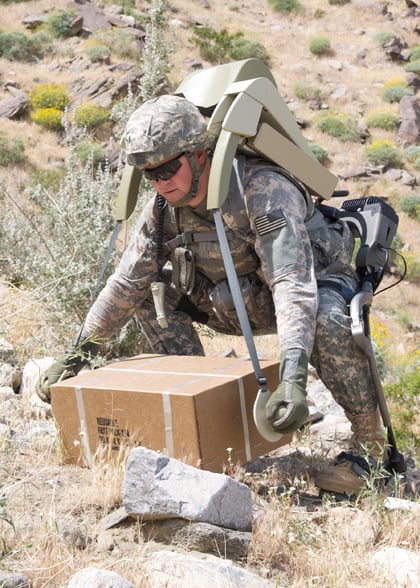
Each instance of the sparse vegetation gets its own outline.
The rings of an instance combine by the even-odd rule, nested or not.
[[[343,142],[355,140],[357,137],[357,123],[355,119],[349,115],[328,113],[329,114],[322,115],[318,117],[315,123],[315,128],[330,136],[338,139]]]
[[[393,413],[393,426],[400,442],[401,449],[412,449],[416,444],[416,435],[413,426],[417,421],[420,406],[419,405],[420,375],[420,358],[417,349],[417,366],[414,366],[414,370],[406,374],[396,383],[387,384],[384,388],[384,392],[392,405],[398,407]]]
[[[70,32],[70,26],[72,21],[74,17],[74,10],[65,10],[61,9],[56,12],[52,13],[48,18],[47,27],[49,31],[54,38],[65,38],[69,36]]]
[[[400,200],[400,210],[408,215],[409,217],[420,221],[420,195],[404,195]]]
[[[402,159],[402,155],[398,148],[392,144],[391,140],[374,140],[370,146],[365,147],[364,152],[366,158],[368,162],[375,166],[381,166],[401,168],[403,164]]]
[[[389,103],[399,102],[404,95],[413,95],[413,89],[409,88],[406,80],[402,78],[398,78],[388,81],[384,86],[381,95],[382,99]]]
[[[406,147],[403,152],[404,157],[414,169],[419,170],[420,168],[420,146],[418,145],[412,145],[407,147]]]
[[[48,52],[50,48],[50,38],[44,32],[37,32],[31,35],[27,35],[19,32],[0,32],[0,56],[11,61],[26,62],[32,62],[43,58]]]
[[[396,36],[394,33],[390,32],[380,32],[375,35],[375,40],[379,45],[383,47],[388,43],[393,40]]]
[[[25,148],[23,140],[17,137],[10,138],[4,133],[0,131],[0,166],[5,167],[11,165],[15,165],[24,163],[25,159]]]
[[[110,113],[104,108],[92,102],[84,102],[77,106],[74,111],[74,120],[78,127],[85,127],[89,130],[95,129],[106,123],[110,117]]]
[[[321,96],[321,89],[312,85],[306,81],[299,81],[294,85],[294,90],[296,97],[302,100],[309,101],[315,100],[319,100]]]
[[[309,143],[309,146],[313,154],[320,163],[324,163],[327,159],[328,157],[328,153],[326,149],[315,143]]]
[[[323,56],[327,55],[331,53],[331,42],[329,38],[324,35],[319,35],[310,39],[309,44],[309,49],[311,53],[317,56]]]
[[[134,32],[127,29],[117,29],[97,31],[92,35],[92,40],[108,48],[116,58],[131,60],[138,63],[141,59],[142,51]]]
[[[304,5],[298,0],[268,0],[268,3],[274,11],[287,14],[292,13],[298,13],[304,11]]]
[[[111,56],[111,50],[105,45],[94,42],[86,46],[85,51],[87,56],[88,56],[92,63],[109,63]]]
[[[263,45],[257,41],[246,39],[241,31],[231,35],[225,27],[218,32],[207,26],[201,27],[196,26],[194,29],[193,43],[198,47],[201,57],[213,64],[220,64],[232,60],[240,60],[254,57],[268,63],[268,55]]]
[[[375,110],[370,113],[366,118],[366,124],[368,128],[379,128],[391,131],[397,129],[400,123],[400,119],[398,115],[394,114],[394,113],[381,110]]]

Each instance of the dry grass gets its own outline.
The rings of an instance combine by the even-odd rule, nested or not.
[[[90,566],[104,567],[120,574],[139,588],[147,586],[142,564],[153,545],[144,542],[139,524],[133,521],[105,530],[103,523],[109,513],[120,506],[125,460],[124,450],[116,459],[110,459],[105,451],[99,451],[90,469],[63,464],[61,449],[54,437],[40,433],[31,437],[30,442],[12,442],[0,433],[0,450],[3,456],[1,492],[5,506],[0,517],[1,562],[4,569],[23,571],[32,579],[34,588],[50,588],[66,585],[72,575],[79,569]],[[246,567],[278,582],[278,586],[301,588],[314,585],[324,587],[340,586],[395,587],[395,580],[379,570],[371,562],[372,555],[383,546],[402,547],[416,553],[420,548],[420,511],[406,512],[387,512],[382,505],[384,496],[375,490],[369,491],[354,504],[318,500],[309,480],[288,477],[274,460],[272,466],[260,474],[245,475],[241,468],[231,472],[237,480],[247,480],[254,492],[256,517]],[[320,457],[315,454],[311,439],[304,436],[278,451],[279,458],[299,452],[300,457],[309,463]],[[18,434],[29,439],[32,416],[30,407],[20,402],[11,411]],[[278,485],[288,482],[291,489],[279,495],[275,491]],[[261,484],[274,490],[265,495],[257,494]],[[313,499],[313,506],[305,507],[308,502],[310,495]],[[4,519],[5,512],[14,526]]]

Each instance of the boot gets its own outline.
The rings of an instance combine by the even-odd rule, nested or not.
[[[386,439],[381,417],[379,413],[377,411],[358,415],[346,413],[346,417],[350,420],[353,433],[351,451],[339,453],[334,464],[319,472],[315,476],[315,484],[318,488],[330,492],[351,495],[358,494],[363,488],[371,470],[377,470],[381,466],[386,454]]]

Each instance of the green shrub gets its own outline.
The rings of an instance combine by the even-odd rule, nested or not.
[[[64,128],[62,120],[63,118],[63,113],[61,110],[54,108],[39,108],[34,110],[31,114],[31,118],[34,123],[49,130],[60,131]]]
[[[343,5],[350,2],[350,0],[328,0],[328,3],[331,5]]]
[[[32,175],[32,188],[37,186],[50,192],[58,190],[60,183],[62,180],[65,173],[64,167],[60,169],[35,169]]]
[[[420,59],[417,59],[417,60],[410,62],[404,66],[404,70],[411,73],[420,74]]]
[[[366,124],[368,128],[379,128],[391,131],[397,129],[400,123],[400,119],[399,116],[391,112],[387,112],[379,110],[371,112],[366,119]]]
[[[353,140],[355,140],[357,136],[357,123],[352,117],[342,114],[325,114],[320,117],[315,124],[316,129],[338,139],[343,142]]]
[[[393,85],[388,87],[387,87],[382,91],[381,95],[382,99],[390,103],[399,102],[403,96],[408,95],[413,95],[413,91],[407,87],[403,85]]]
[[[370,145],[364,148],[364,155],[369,163],[376,166],[395,167],[402,167],[402,153],[388,140],[376,140]]]
[[[32,62],[38,59],[42,59],[49,50],[50,42],[50,38],[44,32],[38,32],[28,36],[23,33],[15,32],[2,32],[0,35],[0,56],[11,61],[28,62]]]
[[[242,37],[233,38],[231,47],[230,54],[231,59],[235,60],[241,60],[251,58],[256,58],[268,64],[269,57],[267,52],[263,45],[257,41],[253,40],[246,39]]]
[[[277,12],[285,13],[289,13],[296,12],[296,13],[304,11],[304,6],[297,0],[268,0],[268,4],[272,7],[271,8]]]
[[[324,163],[328,157],[328,153],[324,148],[319,145],[315,143],[309,143],[309,146],[312,152],[315,157],[320,163]]]
[[[268,64],[268,55],[264,47],[258,42],[245,39],[242,32],[238,32],[232,35],[224,28],[217,32],[210,27],[194,27],[194,36],[192,40],[199,50],[200,56],[211,63],[217,64],[224,63],[230,60],[239,60],[251,57],[257,57]]]
[[[403,376],[398,383],[385,384],[384,388],[384,392],[390,403],[390,410],[394,433],[397,438],[400,449],[409,449],[418,444],[419,440],[415,432],[414,427],[419,409],[420,371],[417,365],[417,369]]]
[[[102,162],[105,160],[106,151],[103,146],[96,142],[85,139],[79,142],[76,148],[76,155],[83,165],[87,164],[90,159],[92,164],[95,168]]]
[[[30,101],[32,109],[42,109],[53,108],[57,110],[64,111],[70,100],[67,94],[65,86],[61,84],[46,83],[44,84],[40,84],[34,87],[30,93]]]
[[[70,25],[74,17],[74,11],[69,11],[61,9],[57,12],[52,14],[48,17],[47,23],[47,27],[52,36],[56,38],[65,38],[69,36],[70,32]]]
[[[100,30],[95,32],[92,36],[92,40],[96,41],[98,44],[103,45],[109,48],[113,55],[122,59],[126,59],[139,62],[142,57],[137,38],[134,32],[128,29],[114,28],[110,30]]]
[[[418,45],[410,49],[410,56],[409,60],[413,62],[419,60],[420,60],[420,45]]]
[[[24,144],[22,140],[16,137],[10,139],[5,133],[0,131],[0,166],[5,167],[12,164],[22,164],[25,160],[25,156],[24,154],[25,148]]]
[[[107,46],[99,44],[94,44],[86,47],[85,51],[87,55],[92,63],[100,63],[109,62],[111,55],[111,50]]]
[[[27,204],[25,210],[9,207],[0,221],[1,248],[7,255],[14,279],[19,279],[30,289],[42,298],[43,309],[47,312],[54,345],[68,338],[68,333],[76,332],[87,311],[114,223],[112,211],[112,204],[118,184],[117,178],[113,178],[109,169],[99,170],[93,175],[91,161],[84,167],[76,157],[73,142],[66,163],[66,174],[57,192],[52,193],[40,185],[32,186],[27,193]],[[44,346],[50,339],[44,331],[41,342]],[[112,261],[107,269],[106,276],[112,271]],[[36,218],[36,227],[31,218]]]
[[[420,220],[420,196],[416,195],[406,195],[401,198],[399,204],[401,211],[405,213],[411,218],[418,220]]]
[[[328,37],[320,35],[321,36],[316,36],[311,38],[309,42],[309,49],[312,54],[317,55],[328,55],[331,51],[331,43]]]
[[[407,269],[406,278],[409,282],[416,284],[420,284],[420,256],[418,252],[411,251],[404,253],[404,257],[407,265]]]
[[[420,169],[420,146],[418,145],[411,145],[404,149],[403,154],[404,158],[406,158],[409,163],[416,169]]]
[[[321,90],[313,86],[306,81],[302,81],[295,84],[294,90],[296,97],[302,100],[309,101],[314,100],[318,100],[321,96]]]
[[[79,127],[85,127],[88,129],[94,129],[102,125],[107,122],[111,114],[104,108],[91,102],[85,102],[76,107],[74,114],[74,120]]]
[[[389,42],[395,38],[396,36],[394,33],[390,32],[380,32],[376,34],[374,38],[377,43],[381,46],[383,47]]]

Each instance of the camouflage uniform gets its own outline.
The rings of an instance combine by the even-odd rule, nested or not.
[[[325,219],[315,210],[309,197],[270,163],[239,156],[235,161],[229,193],[221,211],[232,255],[254,334],[278,333],[280,350],[302,348],[311,359],[325,385],[330,389],[336,400],[348,413],[355,414],[376,409],[375,393],[370,380],[367,360],[355,344],[351,334],[347,295],[356,290],[357,282],[351,262],[354,243],[348,225]],[[151,294],[151,283],[156,280],[158,268],[157,250],[158,198],[153,198],[144,208],[116,271],[110,278],[87,316],[82,336],[108,337],[118,332],[134,314],[155,352],[166,354],[203,355],[203,349],[193,323],[202,323],[221,333],[241,335],[240,327],[226,281],[226,275],[211,211],[207,211],[205,202],[197,207],[164,208],[164,278],[166,282],[165,308],[169,325],[166,329],[159,326]],[[172,282],[177,266],[176,253],[184,254],[186,250],[192,254],[194,279],[186,291]]]

